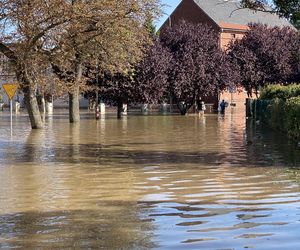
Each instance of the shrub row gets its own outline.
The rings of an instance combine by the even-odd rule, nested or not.
[[[297,97],[291,98],[288,100],[287,101],[285,106],[286,116],[286,121],[287,131],[290,137],[291,137],[299,141],[300,141],[300,95]]]
[[[260,99],[267,100],[271,100],[277,98],[285,100],[289,99],[293,97],[297,97],[300,96],[300,84],[292,84],[287,86],[277,85],[269,85],[262,90],[260,95]]]
[[[295,85],[285,86],[275,85],[266,87],[261,93],[260,97],[255,103],[256,117],[274,129],[287,133],[289,137],[297,141],[300,141],[300,85]]]

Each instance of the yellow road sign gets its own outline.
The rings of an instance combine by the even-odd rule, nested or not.
[[[5,91],[9,99],[10,99],[11,101],[14,96],[18,88],[18,84],[3,84],[3,86],[2,84],[3,88]]]

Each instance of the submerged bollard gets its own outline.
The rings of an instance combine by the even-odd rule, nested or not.
[[[46,102],[46,112],[50,115],[54,114],[53,113],[53,102]]]
[[[123,115],[127,115],[128,109],[128,105],[127,104],[123,104],[122,109],[122,111]]]
[[[162,106],[162,113],[165,114],[168,112],[168,104],[167,103],[163,103]]]
[[[95,109],[95,116],[96,120],[99,120],[100,118],[100,109],[98,105],[97,105]]]
[[[20,109],[20,103],[17,101],[16,100],[14,107],[15,112],[18,113],[19,113]]]
[[[145,114],[147,114],[148,110],[148,104],[142,104],[141,108],[141,112]]]
[[[106,106],[105,108],[105,103],[100,103],[100,111],[101,115],[104,115],[106,111],[105,110]]]

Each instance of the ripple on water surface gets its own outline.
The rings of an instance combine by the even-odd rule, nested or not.
[[[109,116],[97,122],[92,119],[92,114],[84,114],[80,126],[69,125],[65,114],[61,113],[48,120],[44,131],[29,131],[24,115],[17,117],[12,139],[7,133],[8,118],[4,113],[0,117],[0,248],[46,249],[62,248],[147,249],[242,249],[246,248],[265,249],[300,249],[299,233],[300,227],[299,151],[278,134],[245,126],[244,117],[233,113],[224,117],[208,116],[204,119],[196,117],[158,116],[128,116],[121,121]]]

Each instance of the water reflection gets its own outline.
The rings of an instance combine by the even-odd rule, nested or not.
[[[269,249],[300,249],[298,237],[300,213],[299,164],[299,151],[283,137],[250,123],[246,126],[244,117],[234,112],[223,117],[211,115],[204,118],[168,116],[129,116],[120,121],[108,116],[95,121],[86,113],[80,125],[69,125],[66,114],[56,114],[43,131],[30,131],[23,116],[17,117],[13,140],[6,134],[7,117],[1,114],[0,122],[0,248],[51,249],[55,248],[156,249],[236,249],[248,248]]]
[[[201,246],[212,249],[224,247],[224,237],[228,240],[226,247],[234,248],[243,246],[244,235],[261,237],[266,234],[279,236],[291,227],[295,226],[295,218],[299,219],[298,207],[300,199],[299,194],[299,188],[282,169],[251,168],[247,168],[205,167],[200,169],[186,165],[183,171],[172,171],[171,167],[163,169],[149,170],[147,181],[138,186],[146,192],[142,204],[152,211],[147,216],[153,217],[160,227],[160,232],[157,237],[162,246],[167,246],[170,242],[164,242],[164,238],[176,234],[174,248],[179,242],[183,243],[202,242]],[[209,239],[214,241],[213,243],[203,243]]]

